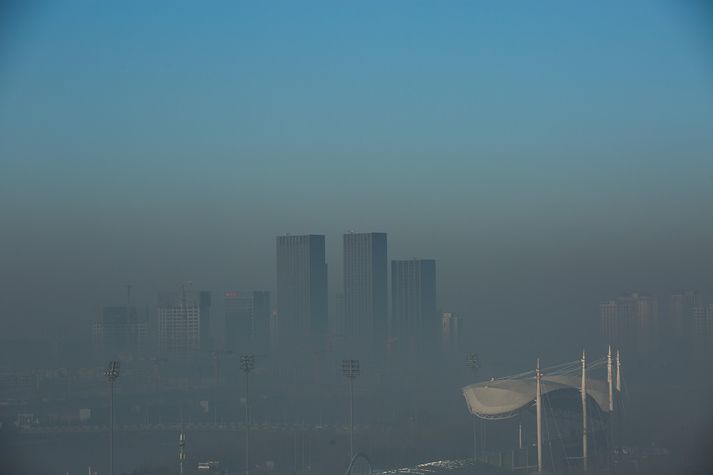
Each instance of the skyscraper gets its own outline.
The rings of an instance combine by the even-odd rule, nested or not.
[[[668,329],[673,337],[675,343],[681,343],[687,341],[694,330],[695,324],[694,320],[693,309],[701,305],[699,295],[696,291],[687,290],[672,295],[670,300]]]
[[[267,352],[270,342],[270,316],[271,312],[270,299],[270,293],[266,291],[239,292],[232,291],[224,293],[225,323],[225,345],[226,349],[238,352]]]
[[[146,319],[140,318],[135,306],[105,306],[102,311],[101,320],[95,323],[93,329],[94,342],[98,349],[104,352],[104,356],[117,357],[121,354],[135,354],[144,348],[147,338],[148,328]]]
[[[386,345],[388,321],[387,256],[387,233],[350,233],[343,236],[344,290],[345,333],[350,342],[358,348],[367,352],[382,351]]]
[[[325,345],[328,321],[327,294],[327,265],[325,259],[325,237],[321,235],[277,236],[276,242],[277,260],[277,286],[278,338],[280,345],[311,342],[317,345]]]
[[[435,260],[414,260],[398,260],[392,261],[392,304],[391,337],[397,350],[412,355],[417,351],[427,350],[431,351],[437,346],[439,339],[439,322],[436,310],[436,267]]]
[[[452,353],[458,352],[460,348],[462,329],[462,321],[459,316],[449,312],[443,312],[441,319],[441,343],[444,351]]]
[[[602,334],[608,342],[618,347],[634,350],[640,354],[645,354],[653,350],[656,346],[658,334],[658,305],[656,299],[650,296],[634,293],[601,303],[599,307]]]
[[[179,292],[168,292],[159,294],[158,317],[158,340],[160,352],[185,352],[203,349],[209,349],[210,335],[204,334],[209,328],[210,292],[205,291],[197,292],[183,290]]]

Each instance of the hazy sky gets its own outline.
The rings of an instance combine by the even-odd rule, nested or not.
[[[1,333],[26,332],[45,320],[84,332],[101,304],[121,302],[125,283],[134,283],[140,302],[190,279],[200,288],[274,289],[274,235],[286,233],[326,233],[332,295],[341,285],[341,233],[349,230],[389,232],[389,258],[429,257],[438,259],[440,306],[482,321],[522,319],[568,320],[574,328],[594,317],[598,299],[625,290],[667,292],[682,286],[713,290],[713,41],[710,10],[695,2],[340,2],[86,2],[39,2],[33,7],[5,8],[0,51],[0,263]]]

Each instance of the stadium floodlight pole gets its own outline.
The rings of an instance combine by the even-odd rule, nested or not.
[[[617,394],[621,392],[621,361],[620,352],[617,348],[616,361],[616,388]],[[616,396],[620,397],[620,395],[619,394]]]
[[[105,371],[105,375],[110,384],[110,475],[113,475],[114,471],[114,443],[113,439],[114,425],[114,382],[119,377],[120,371],[120,363],[117,359],[110,362],[108,367]]]
[[[477,375],[478,371],[480,368],[480,361],[477,353],[468,353],[466,356],[466,367],[473,371],[474,379]],[[473,428],[473,460],[475,464],[477,461],[477,417],[474,413],[472,416]]]
[[[540,370],[540,361],[538,357],[536,368],[536,411],[537,433],[537,456],[538,472],[543,472],[542,449],[542,401],[541,382],[542,374]]]
[[[587,382],[586,359],[586,354],[583,349],[581,362],[582,364],[581,389],[582,405],[583,416],[582,435],[583,465],[583,469],[586,473],[588,469],[588,428],[587,405]]]
[[[240,356],[240,368],[245,374],[246,389],[245,410],[246,437],[245,440],[245,474],[249,475],[249,448],[250,426],[249,397],[249,373],[254,369],[255,363],[255,356],[251,354],[246,354]]]
[[[354,429],[354,379],[360,375],[360,371],[359,360],[345,360],[342,361],[342,371],[344,376],[349,379],[350,397],[350,462],[353,460],[354,454],[353,433]]]
[[[185,434],[182,429],[179,435],[179,475],[183,475],[184,471],[184,463],[186,459],[186,454],[185,449],[186,443]]]
[[[186,459],[186,440],[184,428],[183,407],[181,407],[180,414],[180,421],[181,429],[179,435],[179,475],[184,475],[184,463]]]

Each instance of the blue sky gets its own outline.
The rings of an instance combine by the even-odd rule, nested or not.
[[[319,232],[328,234],[332,290],[339,290],[339,234],[348,230],[380,230],[390,234],[390,257],[437,257],[443,302],[468,312],[473,305],[470,287],[491,282],[495,293],[530,282],[547,263],[568,261],[547,283],[553,287],[579,279],[603,293],[630,287],[660,289],[678,285],[712,285],[702,277],[711,259],[713,184],[713,39],[708,32],[710,10],[697,3],[643,1],[603,2],[126,2],[77,2],[45,2],[11,11],[0,55],[0,215],[3,219],[2,274],[9,300],[26,301],[28,284],[56,287],[58,292],[89,288],[105,302],[127,281],[142,282],[147,294],[190,278],[211,287],[273,288],[274,284],[274,234]],[[27,318],[45,311],[40,302]]]

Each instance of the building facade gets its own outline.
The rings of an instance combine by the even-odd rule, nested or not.
[[[439,321],[436,309],[436,265],[435,260],[414,260],[392,260],[391,276],[392,282],[392,313],[390,333],[390,345],[398,352],[411,355],[419,353],[430,353],[437,347],[439,339]]]
[[[327,266],[325,256],[325,237],[320,235],[277,236],[276,242],[277,260],[277,309],[278,313],[277,336],[280,345],[311,344],[319,346],[326,343],[328,320],[327,293]]]
[[[623,348],[643,354],[653,351],[657,346],[659,324],[658,319],[658,303],[654,297],[637,293],[633,293],[615,298],[601,303],[599,307],[601,330],[602,335],[608,342],[618,348]]]
[[[185,352],[210,349],[210,334],[203,333],[209,330],[210,306],[210,292],[204,291],[197,292],[189,291],[169,292],[159,294],[158,317],[157,326],[159,351],[163,353]]]
[[[250,352],[268,352],[270,345],[270,324],[271,312],[270,291],[259,291],[243,292],[231,291],[224,294],[225,320],[224,324],[225,338],[225,348],[232,351],[245,353]]]
[[[343,236],[344,288],[344,332],[347,339],[357,348],[370,353],[383,351],[386,345],[388,324],[387,237],[386,233],[348,233]]]
[[[444,351],[450,353],[457,353],[460,351],[462,330],[462,320],[458,315],[448,312],[444,312],[441,316],[441,345]]]
[[[679,344],[689,340],[691,335],[694,330],[694,316],[693,314],[694,308],[701,306],[699,294],[695,291],[687,290],[671,295],[669,307],[669,316],[667,324],[667,330],[673,342]]]
[[[136,354],[144,350],[147,342],[148,332],[148,323],[146,318],[140,318],[135,306],[107,306],[102,309],[101,319],[93,325],[93,339],[96,348],[106,356],[117,357],[123,354]]]

